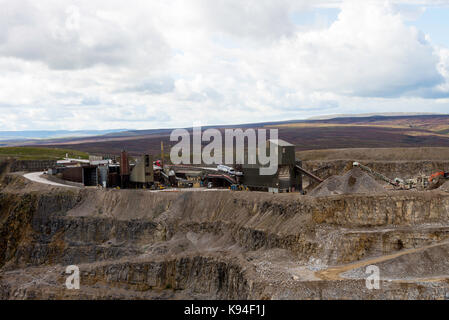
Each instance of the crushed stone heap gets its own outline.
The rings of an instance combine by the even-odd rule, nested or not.
[[[440,190],[447,192],[449,192],[449,181],[445,182],[440,188]]]
[[[372,193],[383,192],[385,191],[384,187],[368,174],[364,172],[359,168],[354,168],[345,174],[341,176],[333,176],[326,180],[313,190],[309,194],[309,195],[317,197],[335,195],[342,194],[365,193]]]

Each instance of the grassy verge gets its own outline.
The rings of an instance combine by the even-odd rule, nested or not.
[[[52,148],[36,147],[0,147],[0,158],[5,158],[9,157],[14,158],[20,160],[58,160],[66,157],[66,153],[71,158],[76,158],[87,159],[88,155],[87,153],[75,150],[67,149]]]

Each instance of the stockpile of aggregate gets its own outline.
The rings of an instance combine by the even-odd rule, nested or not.
[[[376,193],[385,191],[384,187],[368,174],[364,172],[359,168],[354,168],[345,174],[341,176],[333,176],[321,183],[318,187],[311,191],[309,195],[317,197],[335,195],[344,194],[367,193]]]
[[[442,191],[449,192],[449,181],[447,181],[447,182],[443,184],[440,188]]]

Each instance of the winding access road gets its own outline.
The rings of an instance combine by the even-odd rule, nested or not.
[[[54,186],[72,188],[79,188],[79,187],[63,184],[51,181],[41,176],[45,173],[43,172],[31,172],[33,173],[28,173],[24,175],[25,178],[31,181],[43,184]],[[217,189],[195,188],[183,188],[181,189],[175,188],[171,189],[159,190],[148,190],[149,192],[153,192],[157,193],[160,192],[174,192],[195,191],[201,192],[212,191],[230,191],[227,189]]]
[[[403,250],[395,253],[372,258],[355,262],[348,264],[338,266],[330,267],[326,269],[316,272],[315,275],[319,278],[323,280],[345,280],[345,278],[341,276],[341,274],[349,271],[370,265],[392,260],[401,256],[421,252],[431,248],[447,245],[449,244],[448,240],[420,247]],[[429,278],[420,278],[418,279],[412,279],[408,281],[437,281],[441,279]],[[440,278],[445,280],[448,278],[446,277]]]
[[[54,186],[72,188],[76,188],[78,187],[63,184],[51,181],[41,177],[44,173],[45,172],[31,172],[33,173],[28,173],[24,175],[25,178],[31,181],[35,182],[49,185]]]

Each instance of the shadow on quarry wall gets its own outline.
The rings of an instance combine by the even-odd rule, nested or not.
[[[10,172],[11,166],[13,162],[14,161],[8,160],[0,160],[0,182],[2,182],[7,174]]]

